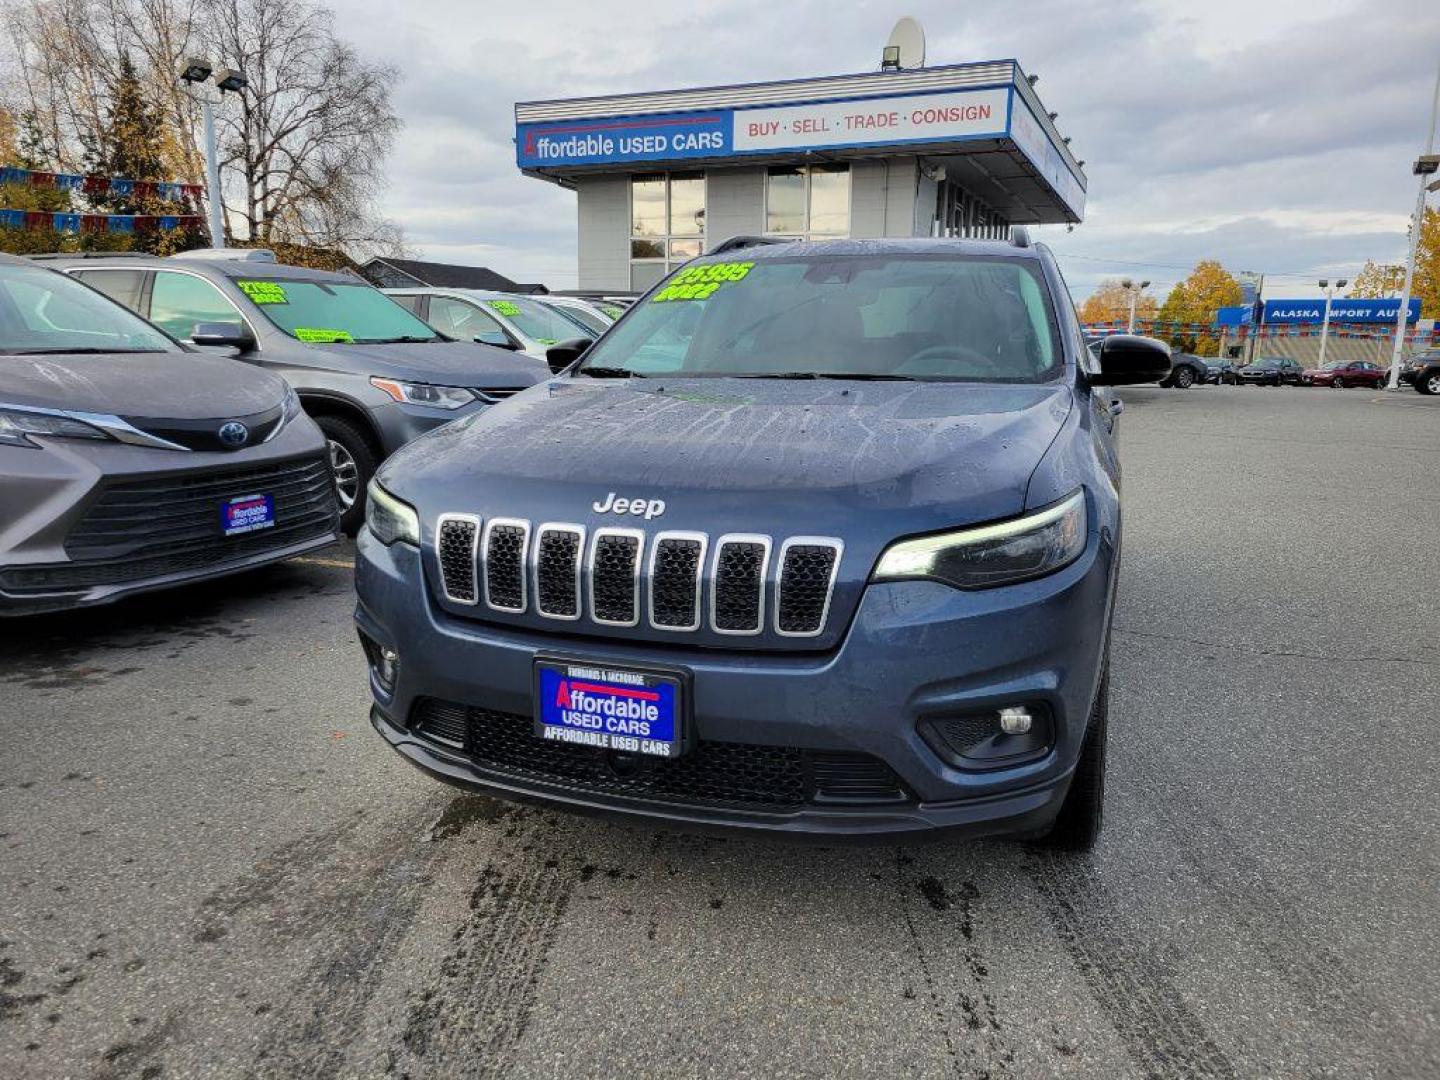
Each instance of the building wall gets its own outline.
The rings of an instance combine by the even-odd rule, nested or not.
[[[630,287],[629,237],[630,233],[629,174],[607,174],[576,178],[578,229],[578,288],[628,293]]]
[[[764,232],[764,189],[766,169],[753,168],[713,169],[707,171],[706,200],[706,244],[710,246],[737,235],[758,235]]]

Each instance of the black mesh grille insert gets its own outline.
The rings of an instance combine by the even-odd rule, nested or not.
[[[593,617],[598,621],[617,623],[632,623],[636,621],[636,572],[640,549],[639,537],[626,535],[602,534],[597,537],[594,550],[592,572]]]
[[[475,548],[478,524],[472,520],[449,518],[441,520],[436,542],[438,559],[445,594],[454,601],[473,605],[476,599]]]
[[[1000,732],[997,715],[992,712],[975,715],[942,718],[931,721],[930,726],[948,749],[957,756],[964,756],[975,746]]]
[[[465,753],[481,772],[518,783],[578,793],[693,805],[787,811],[811,803],[901,801],[908,798],[897,778],[881,760],[861,754],[831,754],[788,747],[700,740],[686,756],[675,759],[647,758],[536,738],[531,717],[427,699],[416,704],[411,730],[434,741],[451,744],[464,717]]]
[[[830,545],[793,544],[786,550],[780,578],[777,617],[778,628],[784,633],[813,634],[822,630],[838,551]]]
[[[698,623],[699,573],[703,544],[697,539],[668,537],[660,539],[656,545],[651,582],[652,621],[657,626],[691,629]]]
[[[558,617],[573,618],[579,615],[578,589],[581,536],[577,531],[551,529],[540,532],[537,543],[536,566],[536,606],[541,613]]]
[[[717,561],[714,585],[714,620],[716,629],[737,632],[757,632],[761,626],[761,604],[766,548],[759,542],[733,541],[721,545]]]
[[[513,524],[492,525],[488,533],[484,565],[487,602],[494,607],[512,610],[523,610],[525,605],[524,571],[525,545],[527,530],[524,526]]]

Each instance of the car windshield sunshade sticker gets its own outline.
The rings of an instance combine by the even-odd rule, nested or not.
[[[521,310],[518,305],[510,301],[500,300],[488,301],[488,306],[498,313],[508,317],[513,317],[521,314]]]
[[[303,342],[316,343],[351,343],[354,339],[350,333],[342,330],[316,328],[298,327],[293,332],[295,337]]]
[[[235,283],[256,305],[277,304],[288,304],[288,298],[282,285],[276,282],[268,281],[244,280]]]
[[[743,280],[754,266],[754,262],[730,262],[687,267],[675,275],[667,285],[652,298],[652,303],[673,301],[706,299],[723,285]]]

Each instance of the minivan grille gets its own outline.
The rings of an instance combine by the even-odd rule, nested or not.
[[[574,793],[703,806],[732,807],[783,812],[801,809],[807,804],[860,805],[907,802],[911,795],[885,761],[869,755],[700,739],[685,756],[669,759],[622,755],[586,746],[536,738],[531,716],[423,698],[413,708],[410,730],[444,750],[463,752],[477,770],[514,783]]]
[[[443,594],[449,601],[512,614],[535,613],[548,619],[589,620],[601,626],[633,627],[643,624],[657,630],[693,632],[706,628],[721,635],[755,636],[770,628],[785,638],[817,637],[825,631],[844,545],[836,538],[800,536],[784,540],[772,568],[770,536],[726,533],[712,545],[705,533],[664,531],[649,537],[638,529],[601,528],[588,538],[584,525],[550,522],[533,528],[523,519],[496,518],[483,523],[470,515],[444,514],[435,532],[435,555]]]

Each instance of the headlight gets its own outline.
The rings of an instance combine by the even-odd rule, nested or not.
[[[394,497],[376,482],[372,480],[368,487],[366,514],[366,525],[379,541],[388,546],[398,541],[419,546],[419,525],[418,516],[414,508]]]
[[[282,426],[291,422],[301,414],[302,410],[301,402],[293,387],[287,387],[283,403]]]
[[[370,381],[372,385],[386,393],[396,402],[422,405],[450,410],[456,409],[475,400],[475,396],[471,390],[463,388],[404,382],[376,377],[372,377]]]
[[[39,446],[28,436],[44,436],[103,440],[111,438],[103,430],[57,411],[42,411],[0,406],[0,445],[21,446],[35,448]]]
[[[895,543],[883,553],[872,580],[932,579],[963,589],[981,589],[1020,582],[1052,573],[1073,562],[1084,551],[1087,535],[1086,497],[1082,488],[1050,507],[1011,521]]]

